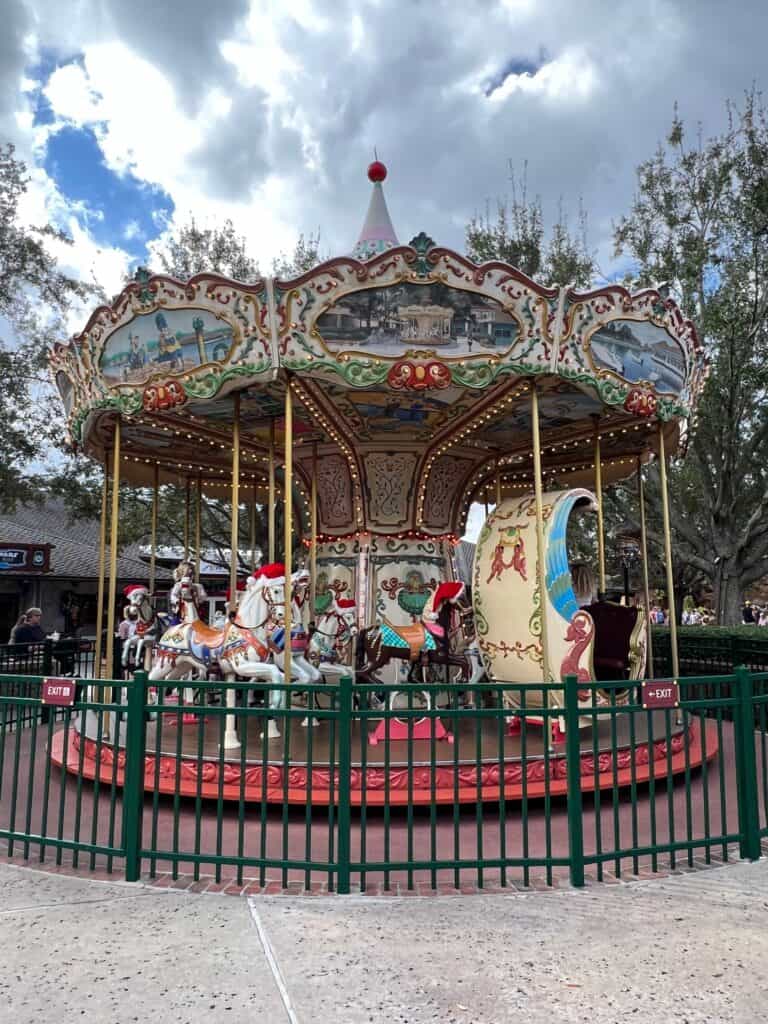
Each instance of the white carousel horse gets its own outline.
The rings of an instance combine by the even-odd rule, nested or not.
[[[301,684],[322,682],[322,673],[306,658],[310,636],[307,631],[307,622],[309,607],[310,574],[306,568],[302,568],[291,576],[291,681],[295,680]],[[275,661],[281,671],[285,672],[285,631],[281,627],[272,633],[272,643]],[[314,718],[304,718],[301,724],[305,727],[309,725],[318,726],[318,720]],[[310,696],[308,706],[312,706],[314,702]]]
[[[275,685],[280,685],[285,677],[271,660],[267,633],[270,623],[279,624],[283,616],[283,590],[260,573],[259,577],[249,577],[248,585],[235,622],[227,622],[220,630],[210,627],[199,619],[194,598],[193,585],[187,577],[182,581],[181,600],[185,620],[165,632],[157,644],[150,680],[156,682],[180,679],[191,671],[206,674],[212,666],[217,666],[227,682],[233,682],[236,676],[265,679]],[[227,750],[240,747],[236,732],[234,715],[227,715],[224,746]],[[282,706],[284,694],[279,690],[270,692],[270,707]],[[235,690],[227,688],[227,707],[234,707]],[[274,721],[269,721],[269,737],[280,735]],[[252,629],[246,623],[254,623]]]
[[[155,612],[151,602],[148,587],[141,585],[129,585],[123,591],[128,600],[127,610],[134,609],[137,614],[135,631],[123,643],[121,659],[122,664],[125,669],[132,663],[138,668],[149,669],[151,662],[152,647],[160,631],[161,625],[160,619]]]
[[[308,657],[318,668],[321,675],[352,675],[354,671],[354,642],[356,622],[356,606],[354,600],[334,597],[327,610],[317,617],[316,626],[308,645]]]

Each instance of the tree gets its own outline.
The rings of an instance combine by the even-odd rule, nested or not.
[[[272,267],[272,272],[275,277],[286,279],[299,276],[316,266],[319,261],[319,254],[320,232],[315,235],[310,234],[307,238],[302,232],[298,238],[292,256],[288,257],[286,253],[281,253],[280,257],[273,260]]]
[[[728,129],[707,141],[699,134],[689,145],[683,121],[676,115],[666,145],[638,168],[638,193],[629,214],[616,225],[616,252],[630,255],[635,263],[634,286],[663,285],[674,293],[684,312],[694,319],[710,353],[711,367],[685,457],[670,468],[675,556],[711,583],[718,623],[736,624],[744,590],[768,572],[768,466],[765,456],[768,435],[768,137],[766,111],[759,94],[751,92],[740,109],[730,105]]]
[[[237,234],[234,224],[228,218],[221,227],[200,228],[192,216],[189,223],[181,227],[161,244],[154,247],[154,254],[163,273],[184,281],[196,274],[206,272],[214,272],[241,282],[252,283],[259,277],[258,263],[248,254],[245,238]]]
[[[42,456],[45,440],[51,440],[53,427],[61,422],[60,412],[52,416],[52,392],[47,375],[47,350],[53,338],[61,335],[64,315],[74,300],[96,294],[96,286],[76,281],[60,271],[45,245],[46,239],[70,242],[69,238],[52,227],[35,228],[22,224],[19,217],[19,202],[27,189],[29,180],[24,163],[16,159],[13,145],[0,146],[0,316],[4,322],[0,345],[0,437],[0,505],[9,509],[18,499],[27,500],[35,495],[40,482],[29,470],[29,463]]]
[[[519,186],[513,171],[511,177],[512,194],[510,199],[497,199],[495,217],[491,216],[489,203],[482,216],[475,215],[466,227],[465,235],[466,251],[469,258],[478,263],[499,259],[514,266],[540,284],[572,284],[578,287],[588,287],[595,273],[595,259],[588,251],[586,241],[586,214],[580,207],[577,234],[571,231],[567,216],[561,202],[558,212],[558,218],[547,236],[540,197],[529,199],[525,173]]]

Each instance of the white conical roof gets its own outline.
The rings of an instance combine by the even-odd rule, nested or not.
[[[394,230],[385,199],[381,182],[386,175],[386,169],[380,164],[372,164],[368,174],[373,182],[373,189],[366,217],[359,237],[352,254],[356,259],[364,260],[400,244]],[[382,168],[375,173],[383,177],[377,181],[372,173],[373,167]]]

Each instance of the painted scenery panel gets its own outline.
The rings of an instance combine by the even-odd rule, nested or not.
[[[629,320],[615,320],[597,330],[590,339],[591,354],[596,366],[610,370],[630,382],[649,381],[658,392],[679,394],[685,382],[685,362],[682,349],[663,328],[648,322]]]
[[[318,319],[316,327],[328,348],[334,351],[352,349],[382,356],[399,356],[405,349],[418,348],[434,349],[447,358],[509,350],[519,333],[518,321],[495,300],[441,284],[402,284],[388,287],[368,289],[343,296]]]
[[[232,327],[208,311],[200,309],[164,310],[138,316],[129,324],[116,330],[107,341],[100,360],[102,374],[108,383],[141,383],[160,372],[175,374],[189,370],[202,364],[226,359],[233,344]]]

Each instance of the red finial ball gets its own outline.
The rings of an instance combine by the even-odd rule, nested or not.
[[[386,179],[387,173],[387,169],[384,163],[378,160],[376,160],[369,165],[367,173],[369,180],[374,183],[379,183]]]

